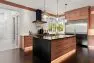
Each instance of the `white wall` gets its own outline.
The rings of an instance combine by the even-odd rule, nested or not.
[[[30,29],[33,33],[37,33],[36,26],[31,22],[34,21],[36,19],[36,15],[35,12],[26,10],[24,9],[19,8],[7,5],[3,4],[0,4],[0,8],[3,8],[7,10],[17,11],[18,13],[18,15],[15,15],[20,17],[19,18],[18,22],[19,20],[18,25],[19,25],[18,30],[19,34],[18,35],[18,41],[17,45],[18,43],[18,48],[19,48],[21,43],[20,42],[20,36],[23,35],[28,35],[30,33],[28,33]],[[15,17],[16,16],[14,16],[14,17]],[[1,31],[0,30],[0,32],[1,32]],[[1,41],[0,40],[0,42],[1,42]],[[12,42],[13,42],[13,41],[12,40]],[[9,43],[8,42],[8,44],[9,44]],[[6,45],[5,44],[5,46],[6,46]]]
[[[29,35],[29,31],[30,31],[35,34],[36,32],[37,34],[37,29],[34,23],[31,22],[35,20],[36,20],[36,13],[33,11],[26,10],[22,10],[21,16],[20,29],[20,35]]]

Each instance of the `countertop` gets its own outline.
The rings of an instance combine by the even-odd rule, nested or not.
[[[32,37],[43,39],[50,40],[55,40],[67,38],[75,36],[76,35],[51,35],[39,36],[36,35]]]

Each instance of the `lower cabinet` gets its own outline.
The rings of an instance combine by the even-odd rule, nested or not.
[[[76,37],[74,36],[70,36],[72,37],[68,37],[57,39],[53,40],[55,39],[49,40],[38,38],[33,38],[33,55],[38,57],[40,59],[46,61],[43,63],[51,63],[51,61],[52,61],[67,53],[75,49],[76,49]]]
[[[94,35],[90,36],[88,36],[88,46],[93,47],[94,47]]]
[[[32,50],[32,44],[33,43],[32,39],[33,41],[32,36],[21,36],[21,49],[25,51],[23,52],[27,52]]]
[[[51,60],[54,60],[59,57],[65,54],[74,49],[76,49],[76,38],[74,37],[69,37],[71,38],[66,38],[62,40],[63,39],[59,40],[53,40],[51,43]]]

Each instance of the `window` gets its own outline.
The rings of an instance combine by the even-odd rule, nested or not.
[[[50,32],[54,33],[55,32],[60,33],[64,33],[65,31],[65,22],[63,17],[60,17],[58,22],[56,19],[56,17],[49,16],[45,19],[43,19],[47,21],[46,25],[45,23],[44,26],[44,31],[45,29],[48,30],[49,34]]]

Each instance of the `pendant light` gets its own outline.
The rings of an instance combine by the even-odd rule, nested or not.
[[[67,11],[66,8],[67,10],[67,5],[69,4],[65,4],[65,12]],[[67,23],[66,14],[65,16],[65,23]]]

